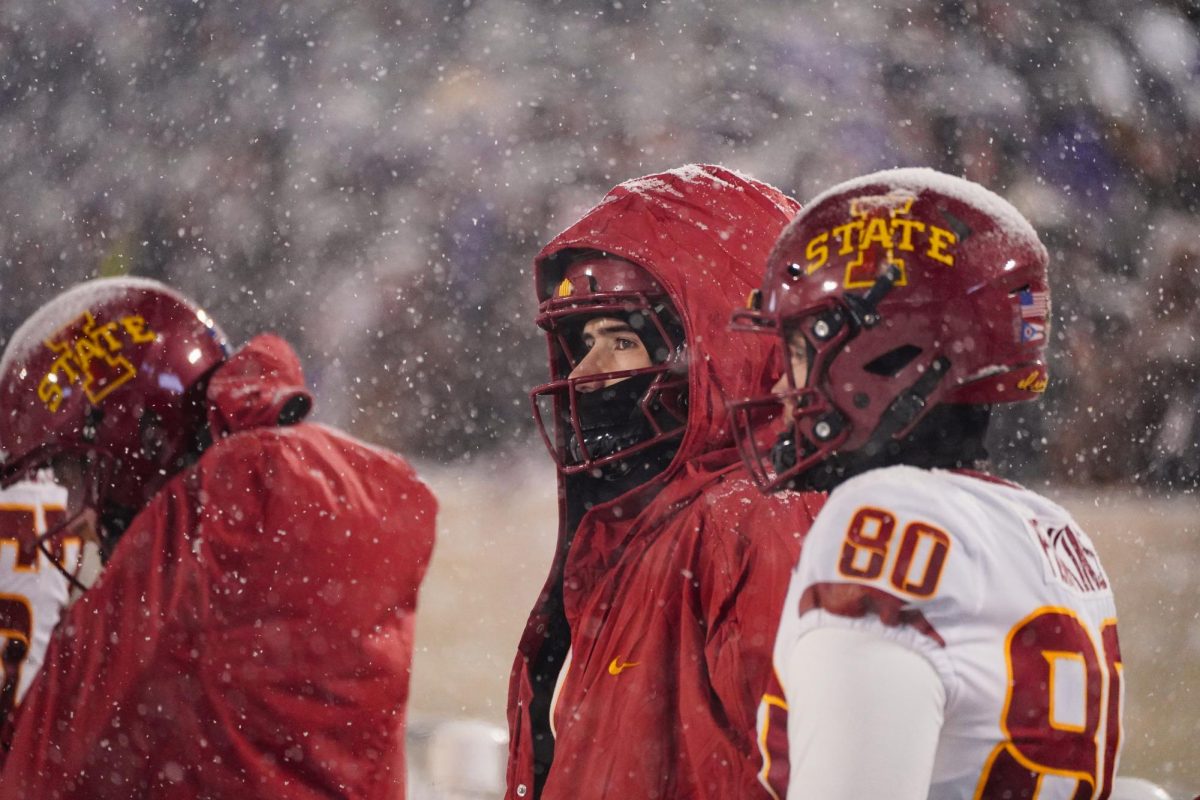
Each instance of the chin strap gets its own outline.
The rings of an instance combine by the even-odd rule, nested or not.
[[[796,488],[824,491],[829,491],[849,478],[875,468],[894,463],[893,459],[901,452],[902,442],[896,437],[919,421],[927,407],[927,402],[949,370],[950,363],[947,358],[939,356],[912,385],[894,399],[882,416],[880,423],[864,445],[853,451],[836,454],[818,463],[797,477],[795,481]],[[783,438],[776,445],[775,451],[785,450],[794,459],[795,447],[785,447]]]
[[[928,398],[936,389],[949,370],[950,360],[943,356],[938,356],[908,389],[900,393],[892,402],[881,417],[880,422],[870,440],[886,442],[907,429],[919,418],[926,408]]]

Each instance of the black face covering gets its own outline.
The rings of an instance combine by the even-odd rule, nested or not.
[[[777,475],[789,470],[797,463],[795,431],[793,427],[789,427],[778,435],[771,449],[771,463]]]
[[[591,459],[602,458],[650,438],[653,434],[652,427],[641,409],[640,402],[657,375],[653,373],[630,377],[600,390],[576,393],[576,405],[583,436],[583,448],[568,419],[568,453],[575,462],[584,461],[584,447]]]

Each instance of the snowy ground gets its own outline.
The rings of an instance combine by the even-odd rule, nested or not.
[[[556,526],[554,476],[541,452],[531,448],[527,458],[498,458],[463,468],[427,468],[422,471],[440,497],[439,544],[421,596],[411,708],[414,718],[476,717],[503,724],[508,673],[521,627],[543,579],[552,553]],[[1200,792],[1200,644],[1200,498],[1150,497],[1132,488],[1050,490],[1043,491],[1066,505],[1094,538],[1117,592],[1122,650],[1128,684],[1123,773],[1155,779],[1181,796]]]

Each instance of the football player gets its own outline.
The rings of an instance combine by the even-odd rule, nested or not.
[[[303,420],[313,403],[294,353],[280,338],[263,334],[231,354],[219,328],[203,310],[166,286],[149,280],[121,278],[84,283],[52,299],[13,335],[0,362],[0,481],[13,482],[47,465],[78,477],[82,510],[96,517],[107,562],[97,582],[69,608],[50,642],[44,666],[18,710],[12,746],[0,778],[0,798],[403,797],[404,720],[416,595],[432,546],[436,502],[403,459]]]
[[[535,262],[539,325],[548,333],[552,381],[532,391],[539,422],[559,469],[560,534],[550,573],[522,637],[510,684],[507,798],[768,798],[757,777],[756,715],[770,676],[771,646],[789,571],[821,496],[780,496],[764,505],[740,465],[726,418],[726,399],[767,390],[775,379],[770,342],[727,336],[728,305],[748,292],[775,237],[795,212],[795,203],[771,187],[716,166],[691,166],[621,184],[539,254]]]
[[[794,365],[782,390],[734,410],[742,449],[761,482],[772,488],[829,488],[833,491],[808,536],[786,598],[774,659],[787,710],[787,738],[763,733],[772,759],[791,768],[777,770],[776,792],[791,798],[1107,798],[1121,746],[1122,671],[1112,587],[1090,539],[1065,509],[1034,492],[982,471],[985,434],[992,404],[1037,400],[1046,387],[1045,351],[1050,316],[1046,250],[1027,221],[1008,203],[978,185],[924,168],[880,172],[834,187],[816,199],[784,231],[769,260],[762,289],[734,322],[780,340]],[[750,434],[744,416],[771,408],[783,412],[786,429],[771,448]]]

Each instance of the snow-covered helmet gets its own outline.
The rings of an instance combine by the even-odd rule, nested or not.
[[[838,185],[815,199],[785,229],[769,258],[762,289],[752,294],[748,308],[734,314],[734,328],[781,337],[790,385],[783,393],[734,404],[733,413],[738,442],[748,466],[764,489],[805,483],[805,473],[825,460],[863,455],[908,435],[933,407],[943,404],[989,404],[1037,399],[1047,386],[1045,352],[1050,317],[1046,251],[1030,224],[1006,201],[975,183],[926,168],[882,171]],[[788,405],[794,410],[773,449],[753,424],[767,406],[777,414]],[[791,382],[786,355],[799,346],[808,364],[804,386]]]
[[[66,454],[88,458],[88,485],[83,503],[97,511],[106,534],[113,536],[194,453],[205,422],[204,378],[226,358],[228,351],[223,333],[203,310],[175,291],[153,280],[126,277],[88,281],[60,294],[31,316],[12,336],[0,361],[0,482],[8,484]]]

